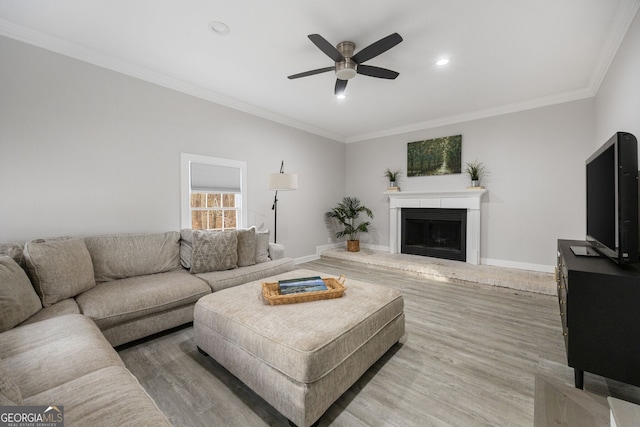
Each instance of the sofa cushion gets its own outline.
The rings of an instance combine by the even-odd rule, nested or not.
[[[0,258],[0,333],[14,327],[35,314],[43,307],[26,273],[11,257],[2,255]]]
[[[74,426],[108,427],[117,426],[151,426],[172,427],[169,422],[154,402],[144,390],[136,379],[125,367],[113,366],[101,369],[76,378],[68,382],[25,399],[25,404],[32,405],[41,405],[45,402],[54,402],[64,406],[65,425]]]
[[[155,313],[164,312],[176,307],[193,304],[201,297],[211,292],[210,288],[203,281],[183,270],[177,270],[168,272],[144,276],[138,276],[120,280],[101,283],[94,288],[75,298],[83,314],[93,320],[100,328],[104,329]]]
[[[90,256],[83,239],[34,240],[27,242],[24,249],[25,261],[31,282],[42,301],[44,307],[74,296],[95,286],[94,271]]]
[[[255,235],[256,245],[256,253],[255,255],[256,259],[256,263],[268,262],[272,259],[269,256],[269,245],[270,233],[268,229],[263,231],[256,231]]]
[[[237,267],[238,254],[237,253],[237,233],[233,231],[214,232],[201,230],[193,230],[193,247],[192,260],[190,272],[193,274],[212,271],[229,270]]]
[[[275,243],[269,243],[269,257],[271,260],[275,260],[280,259],[285,257],[285,250],[284,245]]]
[[[93,263],[96,282],[102,282],[137,276],[166,272],[180,267],[179,245],[180,233],[175,231],[153,234],[138,234],[110,235],[87,237],[85,241]]]
[[[237,263],[238,267],[249,266],[256,263],[256,247],[255,228],[253,227],[247,229],[237,229],[237,246],[238,258]]]
[[[291,258],[282,258],[282,259],[271,261],[267,263],[261,263],[235,270],[219,271],[209,272],[197,274],[197,276],[206,282],[214,292],[224,289],[289,271],[295,267]]]
[[[18,387],[24,399],[65,383],[86,374],[108,366],[124,366],[118,355],[93,322],[88,318],[79,314],[70,314],[11,329],[0,334],[0,356],[6,370],[11,373],[11,377]]]
[[[80,310],[74,298],[69,298],[43,308],[35,314],[19,325],[20,326],[33,323],[67,314],[80,314]]]
[[[0,406],[17,405],[22,405],[23,401],[21,393],[18,387],[15,383],[9,376],[8,372],[4,368],[2,360],[0,360]]]

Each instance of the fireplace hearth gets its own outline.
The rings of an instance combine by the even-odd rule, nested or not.
[[[466,209],[405,208],[401,210],[401,253],[419,255],[461,261],[466,261],[466,235],[467,213]]]

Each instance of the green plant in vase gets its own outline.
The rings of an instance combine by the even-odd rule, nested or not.
[[[389,187],[396,187],[397,182],[401,172],[400,170],[392,171],[391,169],[387,168],[384,173],[384,176],[388,178],[389,180]]]
[[[481,179],[486,175],[486,170],[485,166],[482,162],[476,161],[465,163],[465,173],[467,173],[471,181],[471,187],[479,187]]]

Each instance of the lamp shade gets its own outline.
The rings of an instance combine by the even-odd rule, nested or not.
[[[275,191],[279,191],[296,190],[298,185],[298,179],[297,174],[279,173],[274,173],[269,175],[269,190]]]

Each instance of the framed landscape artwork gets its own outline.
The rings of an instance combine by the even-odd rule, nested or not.
[[[407,177],[457,174],[461,173],[461,147],[462,135],[451,136],[412,142],[407,143]]]

